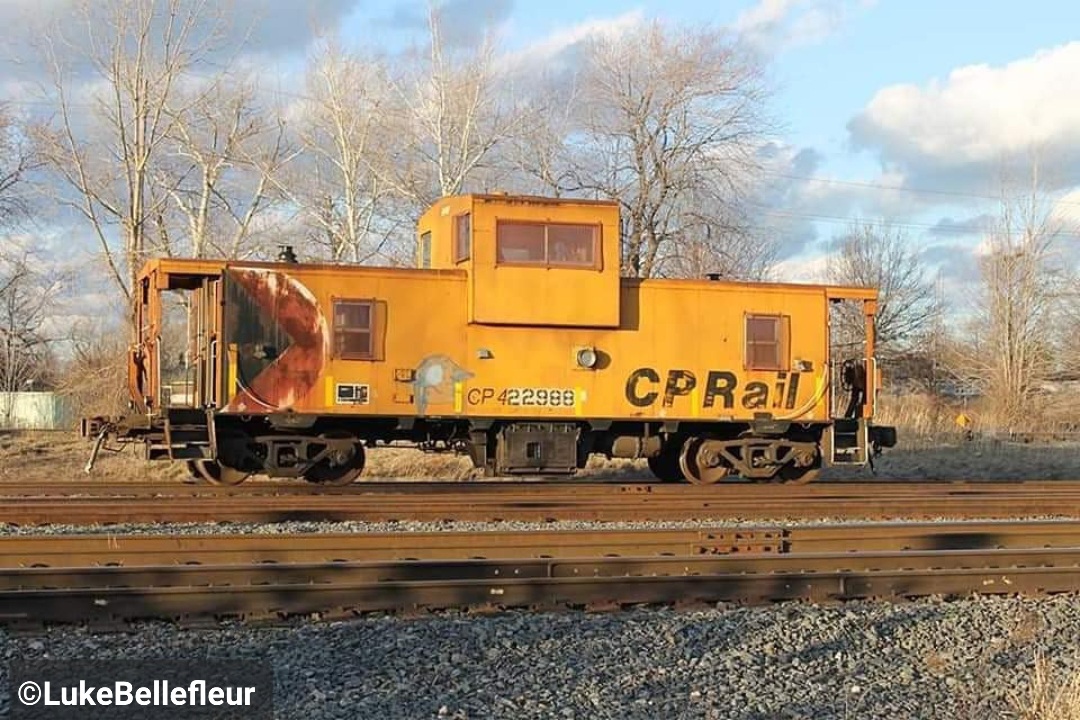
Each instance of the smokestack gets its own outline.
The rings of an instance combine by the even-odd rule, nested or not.
[[[298,260],[291,245],[279,245],[279,252],[277,258],[279,262],[294,264],[298,264]]]

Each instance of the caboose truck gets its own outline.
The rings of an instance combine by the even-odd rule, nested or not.
[[[131,412],[121,417],[85,419],[82,433],[97,440],[91,462],[106,441],[142,442],[148,458],[183,461],[209,482],[235,484],[256,473],[326,484],[350,484],[363,470],[366,446],[405,440],[423,449],[466,452],[483,474],[574,474],[591,454],[644,459],[659,480],[710,483],[738,475],[759,481],[808,482],[826,465],[866,465],[875,451],[895,445],[895,430],[872,424],[878,378],[873,358],[876,291],[860,288],[702,280],[625,279],[619,274],[619,210],[614,202],[470,194],[439,200],[419,219],[417,269],[301,264],[287,251],[279,263],[162,259],[149,261],[139,276],[138,337],[128,356]],[[163,378],[167,291],[186,291],[188,392],[169,395]],[[829,317],[832,303],[856,303],[866,321],[857,356],[831,363]]]

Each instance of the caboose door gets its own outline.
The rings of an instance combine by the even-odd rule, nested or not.
[[[294,273],[281,268],[229,266],[226,270],[224,280],[224,306],[221,345],[224,353],[223,408],[226,412],[268,413],[291,408],[311,392],[323,368],[328,352],[328,334],[326,321],[313,294]]]

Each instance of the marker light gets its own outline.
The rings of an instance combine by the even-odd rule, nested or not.
[[[594,348],[586,347],[578,350],[576,354],[576,360],[578,365],[583,368],[590,369],[594,368],[598,361],[598,357]]]

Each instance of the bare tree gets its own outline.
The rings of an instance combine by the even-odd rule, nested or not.
[[[42,381],[49,362],[50,345],[57,339],[49,336],[43,327],[61,288],[61,281],[59,275],[45,270],[40,260],[27,250],[9,248],[0,254],[0,392],[15,392],[29,389],[29,383]]]
[[[928,274],[920,256],[919,250],[901,228],[884,221],[878,223],[856,222],[839,240],[839,251],[830,260],[827,273],[829,281],[835,284],[868,287],[878,289],[878,304],[875,322],[875,336],[878,356],[889,359],[923,343],[931,333],[936,320],[943,311],[943,304],[936,290],[934,278]],[[841,325],[836,332],[859,337],[863,330],[862,312],[840,314],[838,318]]]
[[[403,143],[393,162],[383,166],[381,174],[398,195],[410,201],[415,208],[426,207],[439,197],[461,193],[476,185],[479,178],[498,172],[495,161],[498,148],[522,131],[530,115],[528,105],[515,103],[512,89],[500,71],[494,42],[490,34],[474,48],[453,48],[444,40],[439,9],[432,7],[429,12],[430,43],[427,57],[405,65],[405,71],[394,78],[396,116]]]
[[[276,197],[270,180],[293,155],[286,141],[283,121],[279,114],[259,103],[255,82],[241,78],[217,77],[193,92],[178,93],[165,107],[170,119],[162,160],[155,165],[155,181],[173,202],[157,219],[158,241],[154,249],[160,254],[196,257],[216,256],[234,258],[247,254],[259,214],[273,207]],[[170,214],[178,215],[179,223],[170,222]]]
[[[385,66],[380,60],[343,50],[336,41],[326,40],[313,57],[307,80],[306,99],[298,108],[298,145],[304,155],[285,172],[272,175],[277,189],[300,209],[312,243],[323,248],[332,261],[365,262],[381,252],[396,223],[385,211],[392,187],[379,170],[379,163],[389,164],[388,155],[390,144],[400,139],[392,136],[387,120],[390,86]]]
[[[520,99],[530,105],[527,117],[523,120],[521,131],[510,137],[506,153],[507,161],[517,172],[516,182],[528,192],[558,197],[575,187],[574,163],[570,161],[574,151],[568,140],[575,129],[576,117],[581,102],[580,88],[575,78],[564,74],[552,76],[538,75],[531,78],[534,91],[530,97]],[[534,68],[529,67],[526,72],[535,73]]]
[[[31,252],[9,237],[0,237],[0,392],[14,392],[29,389],[28,383],[44,381],[50,363],[49,338],[41,331],[50,305],[59,291],[59,279],[54,274],[44,271]],[[26,128],[8,107],[0,105],[0,227],[9,232],[30,215],[28,190],[30,176],[40,165],[40,159],[35,146],[27,135]],[[14,405],[7,403],[8,412]]]
[[[1035,162],[1031,169],[1030,185],[1021,193],[1003,193],[997,224],[986,240],[987,250],[980,263],[982,278],[981,302],[975,318],[973,339],[963,359],[972,373],[981,379],[988,399],[999,423],[1010,425],[1030,421],[1035,412],[1040,387],[1054,370],[1054,329],[1061,307],[1064,274],[1054,247],[1060,235],[1060,224],[1040,182],[1038,166]]]
[[[27,134],[26,128],[7,105],[0,103],[0,227],[5,227],[25,217],[29,211],[27,191],[29,175],[41,166],[41,158],[36,148]]]
[[[707,197],[700,206],[687,208],[683,213],[681,230],[667,237],[667,247],[661,249],[653,266],[655,275],[671,277],[703,277],[708,274],[717,274],[723,278],[755,280],[765,280],[777,259],[778,244],[770,237],[754,229],[752,223],[741,216],[742,210],[739,206],[724,206],[713,201],[712,210],[708,210],[710,201]]]
[[[123,336],[113,331],[106,325],[94,320],[85,320],[75,324],[71,329],[67,341],[69,349],[57,387],[58,392],[71,399],[79,416],[116,415],[128,410],[129,395],[126,372],[128,347]]]
[[[556,155],[568,167],[558,171],[534,164],[531,174],[546,179],[556,193],[615,199],[622,205],[623,273],[637,277],[671,276],[698,272],[702,266],[734,276],[758,275],[762,264],[756,258],[747,266],[741,263],[746,248],[758,248],[767,240],[753,237],[739,207],[759,169],[755,150],[769,128],[763,111],[766,95],[760,63],[723,33],[707,29],[673,30],[654,22],[618,36],[593,39],[585,48],[576,116]],[[543,161],[551,166],[550,151]]]
[[[134,278],[153,243],[155,225],[164,215],[170,195],[155,184],[156,162],[175,139],[178,119],[189,108],[175,105],[184,80],[212,66],[205,62],[217,46],[223,22],[214,5],[206,0],[82,0],[74,12],[44,38],[45,55],[51,70],[51,95],[56,107],[56,122],[40,134],[43,156],[71,193],[59,193],[56,199],[80,213],[96,236],[111,278],[125,297],[131,298]],[[119,226],[121,240],[117,246],[113,238],[113,228]],[[187,101],[196,104],[198,96]]]

